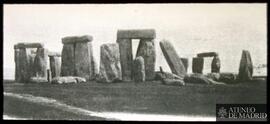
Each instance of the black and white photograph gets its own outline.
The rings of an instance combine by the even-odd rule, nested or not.
[[[267,121],[267,100],[267,3],[153,3],[97,4],[93,3],[75,4],[8,4],[3,4],[3,120],[74,120],[131,121],[249,121]]]

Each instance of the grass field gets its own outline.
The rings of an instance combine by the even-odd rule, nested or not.
[[[162,114],[185,115],[215,116],[215,107],[216,103],[231,104],[235,103],[244,104],[266,103],[266,80],[256,80],[249,82],[227,85],[218,85],[188,84],[185,86],[169,86],[160,84],[160,82],[152,82],[136,83],[132,82],[126,83],[102,84],[102,83],[91,82],[79,84],[56,85],[46,84],[32,84],[28,83],[24,84],[6,80],[4,83],[4,92],[8,93],[27,94],[55,99],[63,103],[88,110],[102,112],[128,112],[143,113]],[[63,120],[72,118],[73,119],[101,119],[99,118],[74,115],[73,113],[63,112],[62,110],[43,106],[7,96],[4,96],[4,114],[15,116],[36,119],[58,119]]]

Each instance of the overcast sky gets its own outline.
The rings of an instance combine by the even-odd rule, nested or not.
[[[221,71],[232,72],[237,72],[241,56],[242,50],[245,49],[250,51],[254,64],[266,64],[267,48],[266,4],[114,4],[68,4],[40,5],[32,4],[18,5],[14,4],[10,5],[4,4],[4,68],[15,68],[14,57],[14,52],[13,45],[19,42],[43,42],[48,50],[61,52],[62,48],[61,38],[66,36],[83,35],[91,35],[94,37],[93,44],[94,54],[99,65],[99,49],[101,44],[108,43],[116,43],[116,33],[118,29],[145,29],[150,28],[156,30],[157,37],[155,41],[156,43],[157,58],[156,69],[161,65],[168,71],[170,70],[162,53],[158,42],[162,39],[167,39],[173,44],[180,57],[185,57],[189,58],[189,72],[191,72],[191,65],[192,59],[197,53],[202,52],[214,51],[219,53],[221,61]],[[210,72],[210,65],[211,59],[206,59],[205,72]]]

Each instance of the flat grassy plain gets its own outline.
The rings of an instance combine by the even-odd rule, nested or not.
[[[3,84],[4,86],[4,92],[22,94],[29,94],[37,96],[52,98],[69,105],[74,106],[88,110],[100,112],[125,112],[146,113],[157,114],[188,115],[215,116],[215,107],[217,103],[226,104],[265,104],[266,102],[267,91],[266,80],[261,79],[257,79],[250,82],[244,82],[235,84],[221,85],[215,85],[193,84],[188,83],[184,86],[174,86],[162,85],[159,81],[155,81],[139,83],[132,82],[110,83],[105,84],[103,83],[96,83],[95,81],[78,84],[69,84],[61,85],[42,83],[38,84],[24,83],[16,83],[12,81],[5,80]],[[100,118],[79,116],[68,113],[52,108],[27,102],[6,96],[4,98],[4,114],[36,119],[57,119],[64,120],[68,118],[94,120],[100,120]]]

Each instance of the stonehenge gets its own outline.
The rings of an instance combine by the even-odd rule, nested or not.
[[[62,52],[62,57],[61,72],[61,76],[78,76],[86,78],[86,80],[92,80],[96,78],[95,75],[95,71],[92,71],[96,69],[93,55],[92,45],[91,43],[93,39],[92,36],[86,35],[82,36],[70,36],[62,38],[63,47]]]
[[[100,45],[100,56],[99,73],[95,58],[93,54],[93,48],[92,43],[93,37],[89,35],[77,36],[70,36],[62,38],[63,47],[61,53],[52,52],[45,48],[42,43],[18,43],[14,45],[15,75],[15,81],[24,83],[29,82],[42,83],[46,82],[58,84],[78,83],[92,81],[110,83],[123,81],[124,82],[134,81],[139,82],[158,80],[163,84],[168,85],[177,85],[182,86],[188,83],[216,84],[233,83],[236,81],[248,81],[252,80],[253,70],[253,65],[250,53],[246,50],[242,50],[242,55],[239,67],[238,75],[231,73],[220,72],[221,62],[217,52],[207,52],[199,53],[194,57],[192,59],[192,74],[187,74],[189,63],[188,58],[180,58],[176,50],[171,42],[167,40],[163,40],[159,42],[160,48],[169,67],[172,72],[164,72],[161,66],[159,72],[155,72],[156,60],[155,40],[156,36],[155,30],[151,29],[142,29],[138,30],[117,30],[117,41],[114,43],[108,43]],[[205,75],[203,74],[204,62],[204,57],[213,57],[211,64],[211,73]],[[139,39],[140,41],[136,53],[132,53],[132,39]],[[132,59],[134,55],[136,59]]]
[[[105,44],[101,45],[100,50],[100,67],[99,76],[97,80],[100,82],[104,82],[109,83],[122,79],[121,72],[120,59],[119,48],[118,44],[114,43],[110,43],[112,44]]]
[[[122,72],[122,80],[125,81],[129,81],[133,80],[132,73],[133,75],[132,68],[133,63],[132,44],[132,39],[140,39],[140,42],[137,50],[137,54],[136,57],[141,56],[143,57],[145,66],[145,74],[146,80],[153,80],[155,76],[155,64],[156,58],[155,45],[154,40],[156,36],[155,30],[151,29],[142,29],[140,30],[118,30],[117,33],[117,42],[119,45],[120,56],[120,60]]]

